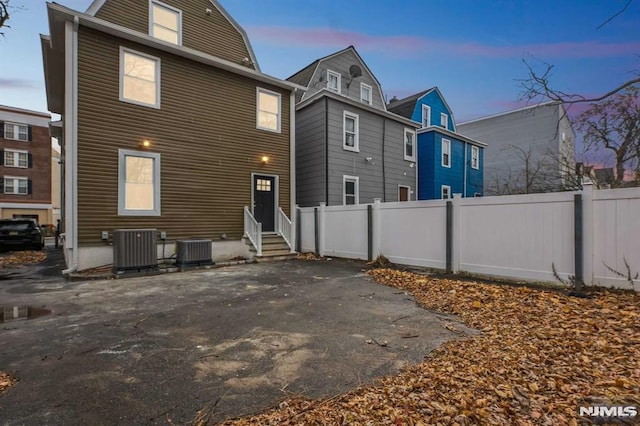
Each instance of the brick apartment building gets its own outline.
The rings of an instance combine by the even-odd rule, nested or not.
[[[54,224],[57,217],[53,216],[52,195],[52,149],[49,128],[50,114],[0,105],[0,170],[2,177],[0,195],[0,218],[9,218],[28,217],[37,219],[40,224]]]

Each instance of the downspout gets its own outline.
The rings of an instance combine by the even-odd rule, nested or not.
[[[467,143],[465,140],[464,145],[464,160],[463,179],[463,198],[467,198]]]
[[[385,162],[385,150],[386,128],[386,118],[383,118],[383,122],[382,143],[382,169],[383,191],[383,202],[386,202],[386,185]]]
[[[290,96],[290,218],[294,223],[296,219],[296,160],[295,137],[295,95],[297,91],[295,87]],[[296,232],[295,222],[292,230],[291,239],[292,251],[295,250]]]
[[[327,97],[325,97],[325,132],[324,136],[325,140],[325,195],[325,201],[326,205],[329,205],[329,156],[328,149],[329,149],[328,142],[329,144],[328,137],[328,122],[329,116],[328,109],[329,105]]]
[[[70,127],[70,137],[65,139],[66,150],[67,154],[71,153],[71,158],[67,158],[65,162],[66,172],[66,184],[67,199],[69,203],[69,207],[66,212],[65,229],[66,234],[71,229],[71,265],[61,273],[65,275],[73,272],[78,269],[78,248],[77,191],[77,139],[78,133],[77,124],[78,114],[77,110],[78,100],[77,68],[78,64],[77,54],[78,48],[78,36],[79,18],[74,16],[73,24],[67,23],[65,30],[66,37],[70,37],[70,40],[65,40],[66,45],[66,57],[65,66],[71,67],[65,71],[66,82],[70,86],[64,91],[70,95],[69,106],[70,108],[71,122],[67,121],[66,126]],[[69,112],[65,111],[65,120],[69,119]],[[71,186],[71,195],[68,190]]]

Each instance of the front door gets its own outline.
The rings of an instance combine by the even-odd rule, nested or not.
[[[262,224],[262,232],[273,232],[275,229],[275,209],[276,179],[274,176],[254,175],[253,180],[254,196],[254,209],[253,213],[256,220]]]

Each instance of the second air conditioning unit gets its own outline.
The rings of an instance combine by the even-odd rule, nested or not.
[[[185,266],[200,266],[213,264],[212,257],[212,241],[205,239],[192,239],[190,240],[180,240],[176,241],[176,265],[180,267]]]

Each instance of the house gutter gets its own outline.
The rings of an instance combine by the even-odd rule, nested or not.
[[[385,150],[386,128],[386,118],[383,118],[383,122],[382,143],[382,168],[383,190],[383,202],[386,202],[386,185],[385,162]],[[410,198],[410,193],[409,196]]]
[[[66,201],[65,234],[69,238],[65,240],[65,245],[70,243],[71,253],[71,263],[68,268],[62,271],[64,275],[74,272],[78,269],[78,239],[77,232],[78,228],[77,211],[77,141],[78,132],[77,125],[78,114],[77,110],[78,102],[78,86],[77,82],[78,62],[77,55],[79,18],[74,16],[73,22],[67,21],[65,25],[65,89],[66,93],[65,102],[65,150],[67,157],[65,161],[65,190],[67,194]],[[67,119],[71,115],[71,120]]]
[[[295,96],[298,89],[294,88],[290,95],[290,173],[289,181],[290,189],[290,218],[293,223],[296,219],[297,215],[296,214],[296,170],[295,129]],[[292,246],[291,250],[295,252],[295,241],[298,239],[295,233],[297,229],[297,224],[292,227],[292,234],[290,242]]]

